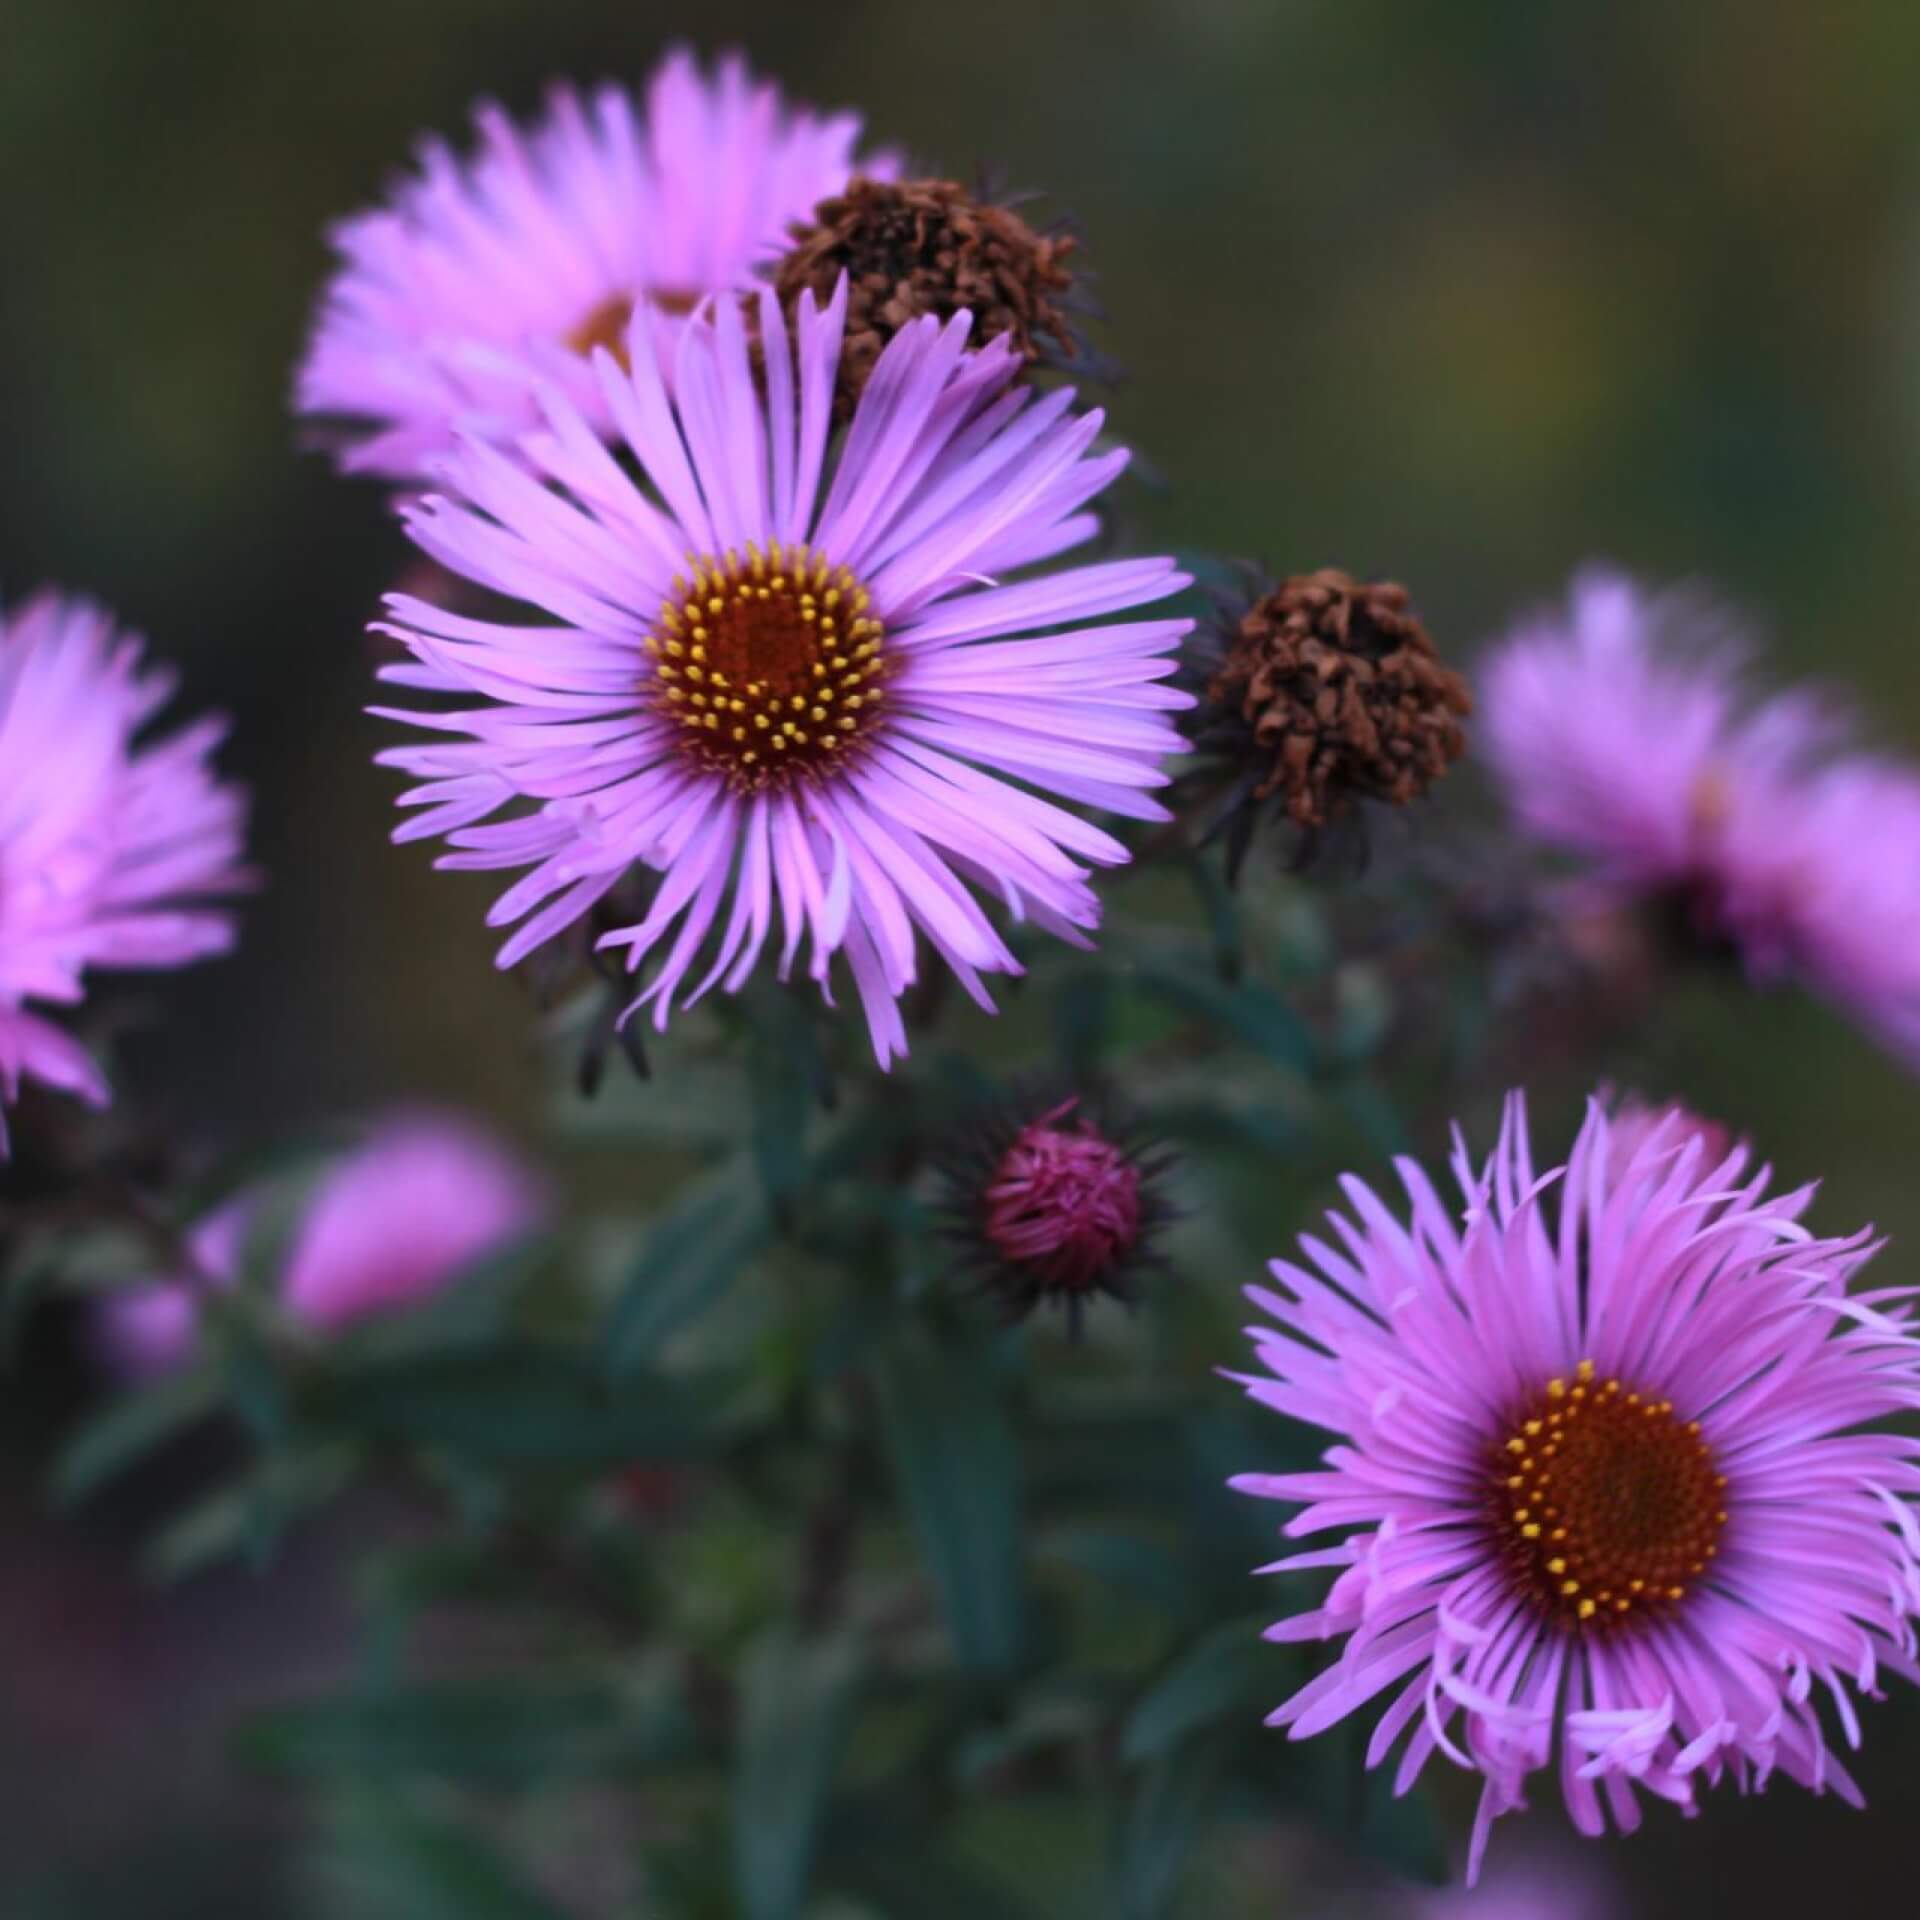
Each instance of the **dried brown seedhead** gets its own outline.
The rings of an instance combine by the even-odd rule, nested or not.
[[[1255,802],[1278,796],[1289,819],[1307,828],[1323,827],[1359,796],[1403,805],[1421,795],[1466,749],[1463,718],[1472,708],[1465,678],[1445,665],[1410,605],[1406,588],[1391,582],[1363,583],[1334,568],[1284,580],[1249,607],[1226,637],[1224,654],[1207,690],[1210,702],[1243,725],[1246,747],[1265,765],[1251,794]]]
[[[792,247],[775,271],[775,287],[788,311],[808,288],[823,305],[845,272],[849,281],[848,308],[836,403],[843,416],[851,411],[887,343],[909,322],[929,314],[944,320],[964,309],[973,315],[972,345],[1004,337],[1029,367],[1049,357],[1073,357],[1075,348],[1064,300],[1074,279],[1066,264],[1076,242],[1069,236],[1040,234],[1013,210],[981,199],[955,181],[928,179],[888,182],[855,177],[843,193],[819,203],[812,224],[795,224]]]

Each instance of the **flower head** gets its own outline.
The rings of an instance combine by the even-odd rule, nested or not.
[[[113,1293],[100,1303],[96,1327],[100,1355],[114,1372],[131,1381],[144,1381],[175,1371],[190,1359],[198,1341],[201,1298],[207,1289],[229,1289],[238,1277],[244,1243],[254,1213],[250,1199],[243,1196],[208,1213],[187,1235],[182,1269],[139,1282]]]
[[[546,613],[542,626],[470,619],[404,596],[392,599],[393,632],[416,658],[387,677],[465,699],[457,710],[390,713],[440,736],[381,756],[421,780],[402,802],[422,810],[396,837],[448,836],[448,867],[530,869],[495,905],[494,924],[520,923],[499,956],[509,966],[590,910],[636,862],[658,876],[648,912],[599,943],[657,971],[634,1002],[664,1027],[675,999],[743,985],[776,930],[783,977],[809,938],[809,972],[825,991],[836,954],[845,958],[883,1064],[906,1049],[897,997],[916,979],[921,936],[983,1006],[983,974],[1020,970],[973,891],[1081,945],[1100,916],[1088,869],[1126,860],[1124,845],[1060,801],[1153,820],[1185,695],[1165,685],[1186,620],[1113,622],[1103,617],[1173,594],[1186,580],[1167,559],[1122,560],[1009,579],[1087,539],[1097,524],[1085,506],[1125,464],[1124,452],[1090,453],[1103,418],[1015,385],[1019,358],[1004,344],[967,352],[968,319],[915,321],[889,345],[831,464],[828,417],[848,298],[844,282],[824,313],[803,293],[792,334],[771,292],[758,300],[765,388],[754,378],[741,306],[724,300],[681,332],[670,391],[649,330],[632,325],[627,365],[601,352],[593,369],[641,480],[629,477],[558,389],[542,393],[550,430],[524,443],[533,471],[476,442],[447,464],[447,494],[409,510],[412,537],[445,567]]]
[[[737,57],[723,58],[710,80],[686,50],[672,52],[651,77],[642,107],[625,88],[555,89],[543,120],[525,132],[491,104],[477,110],[478,152],[463,161],[437,140],[425,144],[418,173],[400,184],[386,205],[344,221],[332,236],[342,262],[326,294],[297,389],[301,412],[355,421],[359,433],[343,464],[403,479],[419,479],[460,430],[502,441],[536,423],[530,390],[535,376],[562,384],[598,426],[609,427],[585,358],[596,346],[619,347],[636,312],[664,346],[706,295],[749,288],[784,245],[789,225],[849,180],[860,121],[791,107]],[[890,175],[894,162],[882,154],[862,163],[869,174]]]
[[[1293,824],[1314,833],[1349,813],[1363,799],[1405,806],[1429,789],[1466,750],[1463,719],[1473,705],[1464,678],[1444,664],[1401,585],[1362,581],[1330,568],[1290,578],[1233,607],[1207,649],[1207,684],[1194,742],[1231,795],[1220,825],[1231,825],[1236,870],[1263,803],[1270,801]]]
[[[1366,1758],[1375,1766],[1401,1746],[1395,1787],[1407,1788],[1435,1751],[1484,1777],[1470,1878],[1494,1816],[1522,1807],[1529,1774],[1557,1764],[1570,1815],[1583,1832],[1636,1825],[1641,1790],[1693,1810],[1697,1788],[1725,1779],[1756,1789],[1774,1773],[1857,1801],[1857,1789],[1829,1744],[1827,1716],[1855,1743],[1860,1730],[1851,1691],[1873,1694],[1882,1670],[1915,1679],[1913,1615],[1920,1610],[1920,1442],[1884,1427],[1920,1406],[1920,1355],[1902,1289],[1849,1294],[1848,1282],[1875,1249],[1867,1234],[1820,1240],[1799,1224],[1811,1190],[1773,1197],[1741,1146],[1714,1160],[1701,1137],[1671,1122],[1646,1134],[1624,1162],[1603,1105],[1593,1103],[1566,1166],[1537,1177],[1518,1095],[1484,1169],[1455,1151],[1463,1207],[1450,1210],[1417,1165],[1399,1163],[1411,1216],[1403,1223],[1359,1180],[1344,1183],[1353,1216],[1331,1215],[1337,1244],[1303,1236],[1303,1262],[1274,1262],[1277,1289],[1249,1289],[1274,1324],[1251,1330],[1263,1372],[1238,1378],[1255,1401],[1338,1436],[1321,1472],[1243,1475],[1240,1491],[1301,1504],[1289,1536],[1339,1530],[1347,1537],[1273,1567],[1339,1569],[1324,1603],[1269,1630],[1276,1641],[1345,1639],[1334,1661],[1271,1717],[1302,1739],[1386,1697]]]
[[[836,398],[841,411],[850,413],[888,342],[908,323],[928,315],[944,321],[961,312],[972,313],[977,344],[1004,338],[1028,368],[1048,359],[1074,359],[1077,346],[1066,303],[1074,278],[1066,263],[1076,244],[1070,235],[1037,232],[1018,212],[972,193],[958,182],[937,179],[887,180],[860,177],[820,204],[807,221],[794,224],[791,246],[774,270],[774,284],[788,312],[806,289],[822,304],[831,299],[843,273],[849,286],[845,345],[837,375]]]
[[[1576,580],[1568,612],[1527,621],[1490,658],[1481,675],[1484,745],[1520,825],[1535,838],[1586,861],[1586,893],[1605,902],[1641,902],[1677,917],[1698,938],[1733,946],[1758,982],[1794,978],[1840,1005],[1912,1063],[1920,1064],[1920,769],[1847,749],[1844,724],[1828,705],[1802,692],[1754,699],[1747,686],[1744,651],[1725,619],[1695,595],[1648,596],[1621,575],[1595,572]]]
[[[108,1099],[106,1081],[82,1047],[28,1004],[73,1005],[83,1000],[88,969],[175,967],[227,949],[233,937],[231,915],[207,903],[244,885],[241,857],[245,807],[239,790],[216,780],[209,761],[224,728],[213,719],[149,740],[142,732],[173,691],[170,674],[141,667],[141,640],[117,632],[106,614],[89,603],[43,594],[0,622],[0,961],[0,1150],[5,1149],[4,1112],[25,1075],[100,1105]]]
[[[369,1317],[422,1303],[483,1258],[532,1230],[545,1214],[545,1195],[531,1172],[489,1134],[456,1115],[405,1111],[388,1116],[325,1172],[300,1207],[275,1285],[281,1307],[292,1322],[328,1334]],[[108,1364],[134,1379],[171,1371],[190,1357],[199,1339],[201,1305],[208,1290],[227,1291],[238,1281],[247,1234],[259,1212],[265,1189],[249,1188],[206,1217],[188,1234],[186,1269],[135,1284],[103,1301],[99,1333]]]
[[[406,1113],[387,1120],[326,1176],[299,1221],[287,1257],[280,1295],[292,1319],[328,1332],[375,1314],[421,1303],[477,1261],[533,1229],[545,1211],[540,1187],[524,1166],[487,1134],[456,1117]]]
[[[1159,1187],[1169,1156],[1148,1150],[1132,1133],[1076,1096],[1055,1102],[1022,1097],[981,1114],[944,1156],[945,1202],[951,1233],[980,1277],[981,1290],[996,1297],[1009,1319],[1022,1317],[1044,1302],[1064,1308],[1076,1333],[1087,1303],[1100,1293],[1131,1304],[1141,1270],[1158,1262],[1152,1242],[1170,1214]]]

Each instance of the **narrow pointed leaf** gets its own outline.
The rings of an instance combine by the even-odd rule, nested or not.
[[[741,1678],[741,1730],[733,1806],[735,1873],[744,1920],[793,1920],[802,1911],[849,1714],[858,1670],[856,1650],[845,1638],[809,1639],[785,1627],[771,1630],[747,1653]]]
[[[898,1347],[877,1371],[876,1379],[888,1451],[916,1537],[940,1595],[959,1661],[973,1672],[1004,1677],[1019,1669],[1025,1651],[1026,1611],[1018,1450],[1011,1423],[983,1352],[956,1344],[937,1355],[920,1348]]]

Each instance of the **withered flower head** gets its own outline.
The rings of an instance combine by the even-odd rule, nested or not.
[[[1008,1320],[1021,1319],[1044,1301],[1063,1307],[1075,1335],[1087,1302],[1099,1293],[1131,1304],[1140,1270],[1160,1263],[1151,1242],[1171,1215],[1158,1186],[1172,1156],[1146,1147],[1110,1115],[1093,1111],[1078,1095],[1056,1100],[1028,1093],[980,1115],[942,1159],[950,1233]]]
[[[1074,282],[1066,263],[1076,244],[1071,235],[1039,233],[1013,209],[984,199],[955,181],[932,179],[895,181],[856,177],[843,192],[818,203],[812,223],[794,223],[792,247],[774,271],[777,293],[788,311],[806,288],[824,305],[844,271],[849,281],[848,311],[835,403],[843,415],[850,413],[886,345],[907,324],[929,313],[944,321],[963,309],[974,315],[973,346],[1005,337],[1029,366],[1077,353],[1065,300]]]
[[[1343,571],[1330,568],[1290,577],[1229,618],[1221,632],[1195,744],[1202,753],[1231,763],[1238,780],[1235,803],[1251,809],[1272,798],[1290,821],[1311,831],[1327,826],[1363,797],[1403,805],[1420,796],[1466,749],[1463,718],[1472,708],[1465,678],[1445,665],[1398,583],[1358,581]]]

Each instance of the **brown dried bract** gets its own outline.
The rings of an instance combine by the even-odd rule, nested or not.
[[[1289,818],[1305,827],[1322,827],[1357,795],[1403,804],[1418,796],[1466,751],[1462,718],[1472,707],[1464,678],[1444,664],[1398,583],[1361,583],[1336,568],[1290,578],[1254,603],[1229,635],[1225,655],[1208,688],[1209,698],[1247,724],[1256,753],[1272,762],[1253,791],[1254,800],[1280,795]]]
[[[775,287],[788,311],[807,288],[824,304],[844,271],[849,279],[848,308],[836,403],[843,416],[850,413],[885,346],[909,322],[929,313],[943,320],[964,309],[974,315],[973,346],[1004,336],[1030,367],[1053,352],[1071,357],[1075,347],[1061,299],[1073,282],[1065,262],[1076,244],[1070,236],[1039,235],[1018,213],[983,201],[956,182],[930,179],[889,183],[856,177],[842,194],[819,203],[813,224],[793,226],[794,245],[776,270]]]

